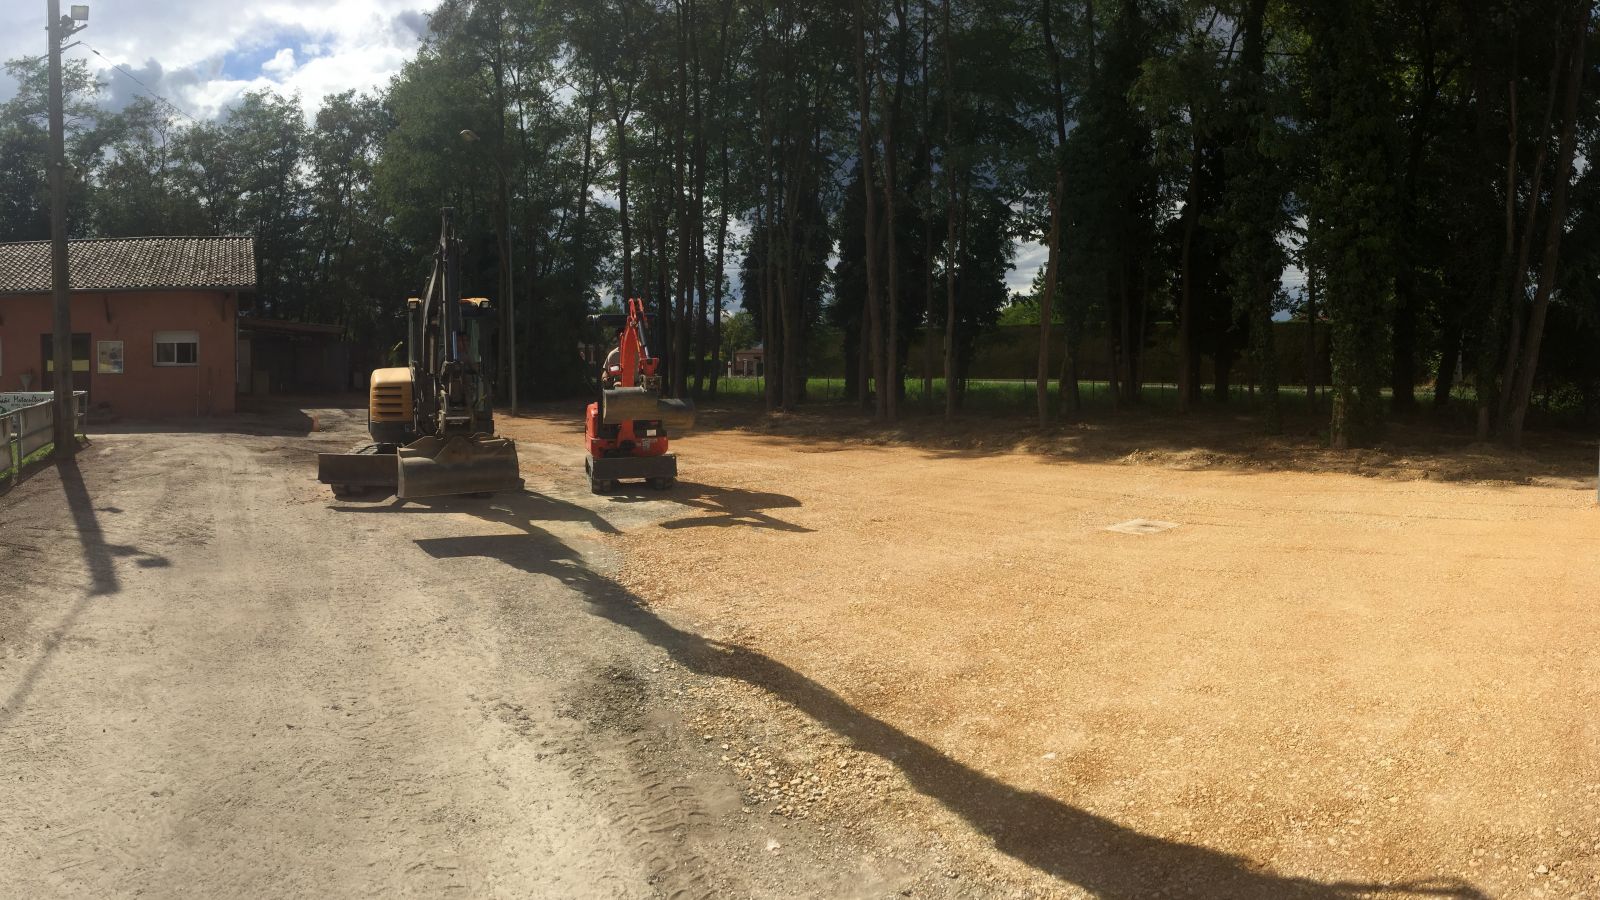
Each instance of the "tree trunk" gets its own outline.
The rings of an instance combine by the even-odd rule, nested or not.
[[[768,197],[768,216],[764,231],[765,252],[761,267],[762,299],[764,400],[767,411],[771,412],[781,406],[781,377],[783,356],[787,348],[779,347],[778,311],[774,296],[775,287],[774,262],[775,252],[776,214],[775,201]]]
[[[1557,173],[1558,177],[1552,188],[1545,244],[1538,285],[1527,327],[1526,341],[1515,386],[1507,436],[1511,447],[1521,448],[1524,422],[1533,391],[1540,349],[1551,296],[1557,280],[1561,241],[1566,221],[1566,204],[1576,150],[1576,128],[1584,71],[1585,46],[1588,38],[1591,4],[1585,1],[1574,21],[1570,52],[1571,64],[1566,87]]]
[[[607,84],[612,97],[613,119],[615,124],[616,162],[618,174],[619,227],[621,241],[623,301],[635,297],[632,274],[632,238],[629,208],[629,158],[627,138],[627,112],[619,107],[614,84]]]
[[[880,420],[888,413],[884,390],[888,380],[883,357],[883,324],[881,320],[877,251],[877,216],[871,129],[871,91],[867,65],[864,0],[854,0],[855,46],[859,121],[858,146],[864,196],[864,229],[866,280],[866,294],[864,302],[868,325],[868,352],[862,355],[870,357],[873,388],[876,396],[875,413]]]
[[[505,108],[504,34],[497,16],[494,48],[491,65],[494,84],[495,128],[494,146],[487,151],[492,153],[496,177],[495,225],[497,248],[497,290],[499,305],[498,317],[501,326],[498,331],[498,392],[504,392],[514,374],[511,369],[510,362],[516,337],[509,323],[514,299],[511,295],[512,285],[509,184],[504,165],[506,133]]]
[[[1268,434],[1279,434],[1282,427],[1274,327],[1271,315],[1271,286],[1263,285],[1259,287],[1266,296],[1259,297],[1254,305],[1257,314],[1251,324],[1252,359],[1254,366],[1253,383],[1260,383],[1265,409],[1265,429]]]
[[[1316,336],[1317,314],[1317,285],[1315,272],[1307,268],[1307,337],[1305,355],[1305,381],[1308,409],[1315,410],[1318,380],[1317,373],[1317,362],[1318,358]]]
[[[922,143],[922,170],[926,183],[926,203],[922,215],[924,242],[923,262],[924,274],[924,303],[922,385],[922,399],[925,406],[931,406],[934,356],[932,317],[935,287],[934,268],[934,244],[932,224],[933,190],[932,138],[935,126],[929,98],[932,15],[930,0],[922,0],[922,41],[920,99],[923,128]]]
[[[725,243],[728,220],[727,208],[728,170],[726,129],[723,129],[721,149],[722,163],[721,186],[719,202],[713,311],[712,362],[710,377],[710,392],[714,397],[718,392],[718,384],[723,366],[721,355],[721,342],[725,253]]]
[[[944,37],[944,78],[946,97],[945,121],[947,246],[946,251],[946,312],[944,336],[945,416],[949,420],[954,414],[957,404],[955,336],[956,326],[956,276],[960,255],[957,239],[957,214],[958,194],[954,173],[950,171],[948,158],[954,147],[954,103],[953,50],[950,14],[950,0],[943,0],[941,13]]]
[[[1433,406],[1436,413],[1447,409],[1455,386],[1456,371],[1461,359],[1462,325],[1459,315],[1452,315],[1446,323],[1441,340],[1441,357],[1435,383]]]
[[[587,105],[583,155],[580,170],[580,182],[576,200],[574,235],[574,239],[579,249],[576,259],[583,260],[583,249],[586,239],[586,215],[589,199],[595,107],[599,99],[591,94],[590,101]],[[588,285],[588,269],[580,261],[576,275],[579,284]]]
[[[1142,401],[1143,368],[1142,363],[1149,305],[1148,300],[1148,274],[1143,282],[1136,291],[1131,292],[1135,315],[1131,315],[1129,323],[1130,333],[1127,340],[1127,382],[1125,388],[1130,405],[1139,405]]]
[[[1231,402],[1231,379],[1233,366],[1236,361],[1237,351],[1233,345],[1231,337],[1224,336],[1220,341],[1213,358],[1214,367],[1213,376],[1213,403],[1224,404]]]
[[[1532,180],[1515,263],[1509,274],[1504,299],[1509,320],[1509,336],[1504,357],[1504,366],[1499,384],[1499,397],[1497,425],[1503,434],[1508,427],[1518,367],[1521,363],[1524,320],[1527,305],[1526,286],[1547,158],[1550,133],[1553,125],[1563,59],[1559,56],[1552,62],[1545,115],[1532,172]]]
[[[957,287],[957,274],[961,250],[958,235],[957,200],[953,199],[947,208],[946,295],[945,325],[943,336],[943,374],[945,383],[944,414],[947,419],[952,417],[959,405],[959,388],[956,369]]]
[[[1121,383],[1120,374],[1122,365],[1121,342],[1124,330],[1123,320],[1126,312],[1125,279],[1119,274],[1107,277],[1116,279],[1115,289],[1108,290],[1106,304],[1108,311],[1108,317],[1106,331],[1106,341],[1108,364],[1108,393],[1114,413],[1121,405]]]
[[[727,109],[728,27],[733,13],[733,0],[725,0],[719,40],[718,111],[720,139],[720,188],[718,198],[718,226],[716,252],[714,295],[712,315],[712,361],[709,386],[711,395],[716,397],[723,364],[721,356],[722,315],[726,233],[728,223],[729,167],[728,140],[729,127]]]
[[[1491,303],[1485,323],[1485,332],[1480,349],[1475,388],[1478,404],[1476,437],[1479,442],[1487,441],[1491,435],[1499,399],[1498,388],[1505,382],[1505,375],[1496,380],[1496,360],[1494,354],[1497,325],[1501,319],[1498,307],[1509,298],[1516,238],[1516,197],[1518,146],[1518,111],[1516,81],[1514,76],[1508,83],[1507,152],[1504,193],[1504,239],[1501,254],[1501,277],[1505,280],[1499,297]],[[1487,99],[1481,95],[1477,101],[1481,116],[1487,117]]]
[[[1050,343],[1054,296],[1057,288],[1059,259],[1061,206],[1064,192],[1064,175],[1058,165],[1056,179],[1050,198],[1050,223],[1044,283],[1039,306],[1040,324],[1036,373],[1036,399],[1038,420],[1041,427],[1048,425],[1051,417],[1049,382]]]
[[[702,88],[702,66],[695,4],[686,2],[691,63],[692,126],[694,135],[691,153],[692,268],[691,287],[694,299],[686,313],[692,312],[693,320],[685,330],[692,335],[692,391],[694,396],[700,396],[703,388],[707,336],[706,315],[707,298],[704,226],[706,217],[705,196],[706,177],[705,100]]]
[[[1082,399],[1080,387],[1079,361],[1078,357],[1079,341],[1076,330],[1069,321],[1064,330],[1068,333],[1064,337],[1061,369],[1058,384],[1058,401],[1063,410],[1071,417],[1076,418],[1082,411]]]
[[[1398,415],[1414,411],[1416,407],[1415,393],[1417,344],[1417,320],[1420,305],[1416,296],[1416,277],[1409,261],[1402,264],[1395,280],[1395,308],[1392,322],[1391,369],[1391,410]]]
[[[1178,409],[1187,413],[1198,397],[1197,370],[1197,359],[1193,349],[1193,285],[1192,250],[1198,215],[1197,202],[1199,169],[1201,162],[1197,135],[1191,135],[1191,160],[1189,182],[1186,194],[1181,251],[1178,353]]]
[[[1051,414],[1048,388],[1050,347],[1055,295],[1058,286],[1062,236],[1061,207],[1065,200],[1065,174],[1061,158],[1066,138],[1065,100],[1059,55],[1056,48],[1052,18],[1053,0],[1041,0],[1040,22],[1051,78],[1052,105],[1055,122],[1054,167],[1056,176],[1050,201],[1051,222],[1048,239],[1046,271],[1046,280],[1040,306],[1039,358],[1036,371],[1036,400],[1040,425],[1047,425]]]
[[[900,266],[896,217],[899,190],[894,127],[902,104],[906,74],[906,50],[909,10],[905,0],[895,0],[896,34],[895,49],[896,71],[894,93],[883,112],[883,189],[885,201],[885,226],[887,241],[887,275],[885,357],[885,398],[882,407],[885,419],[891,421],[896,420],[903,381],[899,352]]]

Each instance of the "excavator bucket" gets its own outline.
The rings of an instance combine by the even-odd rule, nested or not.
[[[397,498],[404,499],[517,490],[523,486],[514,442],[508,439],[486,435],[454,435],[446,437],[427,436],[399,449]]]
[[[662,398],[659,392],[640,387],[622,387],[603,391],[602,424],[614,425],[637,420],[660,420],[670,431],[679,432],[693,428],[696,415],[695,406],[691,400]]]

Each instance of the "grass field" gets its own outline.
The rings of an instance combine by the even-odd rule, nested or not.
[[[1036,381],[1015,379],[1011,380],[974,380],[967,382],[966,409],[982,412],[1032,412],[1036,407]],[[763,378],[738,376],[719,379],[719,393],[730,399],[759,399],[763,388]],[[807,380],[808,400],[824,402],[844,402],[852,399],[845,394],[845,382],[839,378],[811,378]],[[946,386],[943,379],[933,379],[930,394],[925,394],[921,379],[906,379],[905,396],[909,404],[943,407]],[[1168,383],[1147,383],[1142,386],[1142,402],[1152,408],[1177,407],[1177,385]],[[1110,387],[1106,381],[1079,381],[1083,404],[1090,409],[1111,409]],[[1307,395],[1304,386],[1288,385],[1280,387],[1282,402],[1290,409],[1307,409]],[[1255,401],[1254,393],[1246,386],[1233,386],[1229,399],[1246,405]],[[1202,400],[1210,402],[1216,395],[1211,385],[1202,386]],[[1326,387],[1317,393],[1317,404],[1326,409]],[[1053,394],[1059,389],[1059,382],[1051,381],[1050,388]]]

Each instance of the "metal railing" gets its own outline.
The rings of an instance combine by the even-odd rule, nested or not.
[[[55,408],[53,394],[46,392],[17,392],[13,393],[0,393],[0,441],[4,442],[6,449],[4,464],[0,466],[0,478],[13,477],[19,473],[24,460],[41,449],[53,443]],[[87,392],[75,391],[74,398],[75,433],[84,433],[87,401]]]

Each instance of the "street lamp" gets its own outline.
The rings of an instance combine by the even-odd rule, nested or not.
[[[71,320],[66,217],[64,127],[61,56],[65,39],[86,27],[89,11],[87,5],[72,5],[69,16],[61,16],[59,0],[47,0],[48,64],[48,125],[50,145],[49,177],[51,196],[51,214],[53,325],[52,361],[54,370],[54,451],[59,461],[70,459],[76,452],[76,422],[72,385]]]
[[[509,215],[509,178],[497,154],[489,154],[498,175],[500,221],[496,224],[501,231],[505,252],[501,263],[505,270],[507,328],[509,333],[508,348],[508,363],[510,375],[510,409],[513,417],[518,414],[516,347],[517,340],[515,317],[514,270],[510,256],[514,244],[510,230]],[[477,144],[481,142],[479,135],[471,129],[463,129],[458,133],[462,140],[469,144]]]

